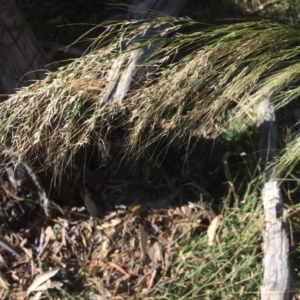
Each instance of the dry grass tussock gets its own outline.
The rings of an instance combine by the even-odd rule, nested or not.
[[[300,93],[298,85],[300,72],[299,47],[300,36],[299,32],[288,27],[266,21],[252,22],[244,22],[230,26],[201,29],[201,24],[188,19],[161,18],[144,22],[134,21],[123,24],[104,24],[106,32],[93,42],[91,53],[48,75],[46,79],[21,90],[0,106],[1,142],[8,144],[24,159],[28,161],[39,160],[44,167],[51,167],[55,170],[54,174],[60,174],[78,150],[89,144],[96,145],[104,165],[107,157],[112,134],[118,128],[125,129],[126,135],[122,149],[126,155],[139,155],[150,145],[167,137],[171,141],[179,139],[182,145],[188,149],[192,146],[192,137],[209,132],[217,136],[224,128],[229,129],[238,120],[242,123],[241,132],[257,122],[257,106],[267,95],[274,94],[277,110],[298,98]],[[115,85],[118,78],[112,77],[112,63],[118,59],[123,62],[120,71],[130,62],[132,51],[146,47],[155,47],[155,53],[143,61],[132,76],[136,84],[129,92],[124,102],[112,101]],[[300,138],[295,135],[281,158],[281,169],[290,167],[297,161]],[[144,33],[161,25],[162,31],[160,36],[143,39]],[[185,33],[189,27],[193,29],[193,33]]]

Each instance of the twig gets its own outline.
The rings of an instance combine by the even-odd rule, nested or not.
[[[4,186],[2,186],[4,185],[0,186],[1,189],[10,197],[18,201],[23,201],[26,199],[22,197],[20,197],[16,195]]]
[[[276,4],[280,3],[280,0],[271,0],[267,2],[262,4],[256,9],[252,11],[248,10],[246,11],[248,15],[249,15],[253,16],[258,14],[264,10],[265,10],[270,7]]]
[[[0,246],[4,248],[5,249],[10,252],[18,258],[21,258],[22,256],[18,250],[16,249],[11,245],[6,240],[0,236]]]
[[[40,204],[42,207],[46,216],[48,217],[50,216],[49,209],[49,204],[50,202],[46,194],[45,190],[40,183],[38,178],[37,176],[32,169],[27,163],[23,161],[18,159],[18,155],[11,149],[6,149],[3,151],[6,155],[7,153],[11,159],[11,161],[17,169],[20,165],[24,168],[36,187],[40,200]]]
[[[150,274],[155,270],[157,270],[160,266],[161,268],[161,264],[157,264],[142,276],[133,287],[134,289],[138,287],[146,277]]]
[[[38,191],[39,196],[40,200],[40,203],[44,211],[46,216],[48,217],[50,216],[49,209],[49,202],[50,202],[43,187],[41,185],[36,175],[28,164],[23,161],[21,163],[24,167],[34,183]]]

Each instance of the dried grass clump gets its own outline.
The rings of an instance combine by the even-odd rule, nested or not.
[[[299,56],[300,32],[286,26],[265,21],[245,22],[233,25],[203,29],[203,25],[189,19],[159,18],[153,20],[135,21],[118,24],[105,24],[106,32],[93,42],[90,53],[53,73],[48,75],[46,79],[25,88],[0,105],[1,143],[9,144],[24,159],[31,161],[41,161],[43,166],[54,168],[56,174],[60,174],[79,149],[90,144],[96,145],[104,164],[107,159],[112,132],[118,128],[124,129],[126,133],[122,150],[129,155],[140,155],[148,146],[169,137],[169,144],[173,140],[179,138],[183,146],[189,149],[196,132],[213,132],[216,137],[224,128],[229,128],[238,121],[243,121],[241,131],[257,122],[257,106],[270,94],[274,95],[277,110],[298,98],[300,94],[299,82],[300,66]],[[118,101],[114,96],[116,85],[126,65],[131,62],[133,50],[146,49],[155,49],[153,54],[143,60],[132,74],[135,84],[129,91],[124,101]],[[282,157],[280,170],[295,165],[299,156],[300,136],[295,135]],[[161,35],[144,38],[145,33],[161,27]],[[120,61],[117,74],[114,63]],[[190,33],[178,33],[188,31],[190,26],[194,30]]]

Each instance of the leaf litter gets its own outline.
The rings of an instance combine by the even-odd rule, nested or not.
[[[97,299],[127,299],[136,294],[146,295],[158,284],[168,280],[168,274],[174,254],[179,252],[181,239],[190,234],[192,229],[191,221],[199,215],[205,218],[205,211],[195,205],[191,206],[186,199],[190,199],[192,193],[199,194],[193,183],[184,188],[182,182],[172,176],[170,171],[162,167],[151,171],[156,177],[152,182],[144,180],[142,174],[136,170],[135,175],[126,167],[120,167],[116,172],[107,172],[101,188],[93,189],[97,182],[92,184],[77,174],[73,175],[69,190],[56,190],[49,193],[51,216],[46,217],[40,202],[36,184],[32,183],[30,176],[22,178],[18,185],[12,184],[12,177],[8,179],[4,170],[2,174],[1,184],[4,188],[0,189],[2,200],[1,210],[3,223],[1,234],[7,244],[21,255],[17,256],[6,247],[0,252],[4,263],[0,262],[3,276],[1,276],[3,299],[27,299],[40,299],[45,293],[55,295],[63,291],[71,296],[76,290],[79,296]],[[9,176],[17,176],[15,171]],[[142,169],[142,165],[138,165],[137,169]],[[72,180],[76,181],[72,187]]]

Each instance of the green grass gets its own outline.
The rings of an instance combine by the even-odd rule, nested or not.
[[[178,242],[177,249],[177,253],[174,254],[172,263],[169,271],[170,277],[164,282],[159,283],[156,288],[149,297],[145,296],[140,297],[144,299],[244,299],[258,299],[261,285],[263,272],[262,263],[262,252],[261,247],[263,226],[264,228],[262,203],[259,197],[259,190],[255,181],[248,186],[249,194],[246,194],[242,200],[236,197],[233,205],[229,205],[232,199],[224,198],[223,200],[221,214],[222,220],[217,231],[215,244],[209,248],[206,230],[199,230],[199,228],[193,228],[197,222],[199,215],[190,223],[191,231],[188,237]]]

